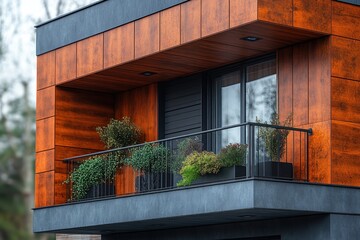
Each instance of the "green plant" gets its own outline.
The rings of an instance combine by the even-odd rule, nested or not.
[[[135,124],[131,122],[130,118],[126,117],[123,117],[122,120],[111,119],[108,125],[103,127],[97,127],[96,130],[98,133],[102,142],[104,143],[107,149],[118,148],[132,145],[137,144],[140,140],[141,136],[141,132]]]
[[[211,152],[204,151],[202,152],[194,152],[187,156],[181,168],[180,173],[182,176],[182,180],[176,185],[181,186],[185,186],[189,185],[201,175],[210,174],[210,173],[214,174],[218,173],[221,167],[221,163],[218,160],[215,153]]]
[[[70,174],[65,183],[70,184],[68,183],[72,182],[72,195],[73,199],[80,199],[84,198],[91,187],[97,184],[104,183],[108,181],[112,182],[114,178],[116,170],[119,166],[121,162],[117,156],[113,154],[105,155],[91,157],[80,164],[79,167],[74,170]]]
[[[139,147],[132,150],[130,157],[126,158],[125,161],[126,164],[132,166],[135,170],[147,172],[155,172],[157,173],[166,171],[171,156],[168,149],[162,145],[158,144],[146,144],[143,146]]]
[[[183,161],[185,160],[187,156],[194,152],[201,152],[203,147],[203,145],[201,141],[198,137],[193,137],[195,138],[188,138],[184,139],[177,144],[177,152],[176,156],[171,163],[171,170],[176,173],[180,173],[179,172],[182,166]]]
[[[259,136],[265,147],[265,149],[267,153],[270,157],[272,161],[280,161],[285,151],[286,147],[287,137],[289,133],[289,130],[285,129],[278,129],[270,127],[260,127],[259,132]],[[292,123],[292,114],[290,114],[282,123],[280,122],[278,114],[273,114],[271,120],[270,124],[272,125],[290,127]],[[258,123],[261,120],[257,120]],[[267,124],[267,122],[263,123]]]
[[[246,162],[247,144],[242,144],[236,143],[234,144],[230,144],[223,148],[219,154],[218,159],[223,167],[241,166],[245,166]]]

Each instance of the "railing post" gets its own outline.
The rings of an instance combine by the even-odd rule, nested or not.
[[[253,177],[254,173],[254,169],[255,153],[255,129],[253,125],[251,124],[249,124],[247,128],[248,140],[248,147],[249,151],[248,158],[248,164],[246,168],[246,174],[247,178]]]

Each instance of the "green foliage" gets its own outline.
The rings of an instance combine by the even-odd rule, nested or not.
[[[180,173],[182,176],[182,180],[176,185],[181,186],[185,186],[189,185],[201,175],[210,174],[214,174],[218,173],[221,167],[221,164],[218,160],[216,154],[212,152],[202,151],[204,152],[194,152],[187,156],[181,168]]]
[[[91,157],[82,163],[71,173],[69,177],[64,183],[73,183],[72,188],[72,195],[73,199],[79,200],[84,198],[91,187],[97,184],[103,183],[107,180],[113,181],[117,169],[121,163],[121,159],[118,155],[114,154],[109,154],[104,156],[105,155]]]
[[[223,167],[241,166],[245,166],[246,162],[247,144],[242,144],[236,143],[234,144],[230,144],[226,146],[226,147],[222,149],[218,156],[218,159]]]
[[[108,149],[117,148],[133,145],[138,143],[141,137],[141,132],[135,124],[131,122],[130,118],[125,117],[121,120],[111,119],[109,125],[102,127],[97,127],[96,129],[101,139]]]
[[[187,156],[194,152],[201,152],[203,147],[201,140],[197,137],[194,138],[187,138],[178,143],[177,148],[177,152],[176,157],[171,163],[171,170],[176,173],[180,173],[179,172],[182,166],[183,161],[185,160]]]
[[[287,137],[289,133],[289,130],[283,129],[278,129],[267,127],[260,127],[259,134],[259,136],[265,147],[265,149],[267,153],[270,157],[272,161],[280,161],[280,160],[284,153],[285,152]],[[270,124],[273,125],[281,126],[290,127],[292,123],[292,114],[289,115],[282,123],[280,122],[278,114],[273,114],[272,117]],[[261,120],[257,120],[258,123]],[[267,122],[263,123],[267,124]]]
[[[133,149],[131,152],[131,156],[125,160],[126,164],[132,166],[135,170],[147,172],[152,172],[157,173],[166,171],[169,162],[171,157],[171,155],[168,149],[162,145],[156,144],[144,144],[146,145]]]

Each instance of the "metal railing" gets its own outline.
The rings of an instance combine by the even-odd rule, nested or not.
[[[313,130],[248,122],[165,139],[136,145],[72,157],[63,160],[67,165],[68,176],[67,185],[67,192],[68,202],[154,191],[179,187],[189,185],[203,184],[245,178],[259,177],[301,181],[308,181],[308,139]]]

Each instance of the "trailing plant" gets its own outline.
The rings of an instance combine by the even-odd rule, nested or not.
[[[201,152],[203,147],[203,145],[201,141],[198,137],[193,137],[195,138],[187,138],[181,141],[177,144],[177,152],[176,156],[171,163],[171,170],[176,173],[179,173],[183,163],[187,156],[194,152]]]
[[[235,144],[230,144],[223,148],[219,154],[218,156],[218,160],[220,161],[222,167],[243,166],[245,166],[246,162],[247,145],[245,144],[233,143]]]
[[[144,144],[146,145],[133,149],[131,152],[130,157],[126,158],[125,161],[126,164],[132,166],[135,170],[142,171],[149,173],[149,172],[154,173],[165,172],[168,166],[168,162],[170,162],[171,155],[168,149],[162,145],[158,144]]]
[[[280,161],[285,151],[286,147],[287,137],[290,131],[286,129],[279,129],[268,127],[260,127],[259,132],[259,136],[264,145],[266,152],[270,157],[272,161]],[[290,127],[292,123],[292,113],[282,122],[279,120],[279,116],[275,112],[272,116],[270,124],[272,125]],[[259,119],[257,122],[261,122]],[[268,122],[263,122],[266,124]]]
[[[91,187],[97,184],[109,182],[112,182],[114,178],[116,170],[119,166],[121,162],[119,158],[115,155],[102,155],[91,157],[80,164],[78,168],[71,172],[68,178],[64,183],[68,183],[72,182],[72,198],[77,200],[85,198],[87,194]]]
[[[221,167],[221,163],[218,160],[215,153],[206,151],[200,152],[195,151],[186,157],[185,161],[183,163],[180,173],[182,176],[182,180],[176,186],[185,186],[189,185],[201,175],[210,174],[214,174],[218,173]]]
[[[103,127],[97,127],[96,130],[98,133],[102,142],[104,143],[107,149],[118,148],[132,145],[137,144],[140,140],[141,136],[141,132],[139,128],[132,122],[129,117],[123,117],[122,120],[111,119],[108,125]]]

